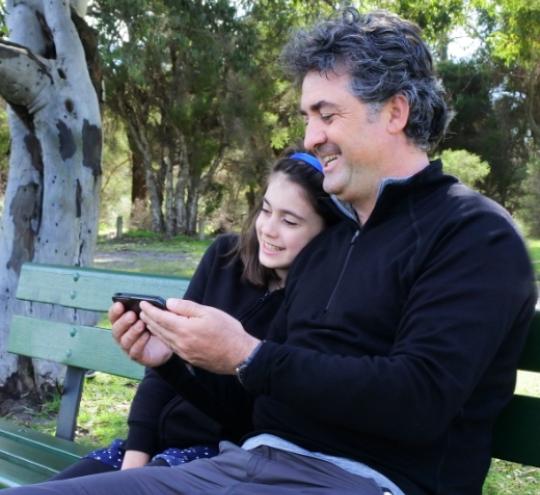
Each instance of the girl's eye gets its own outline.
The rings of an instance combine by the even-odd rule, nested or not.
[[[284,223],[289,226],[296,226],[299,224],[296,222],[291,220],[285,219],[283,219]]]
[[[261,213],[267,214],[267,215],[271,213],[270,209],[266,208],[267,207],[262,207],[261,209]]]

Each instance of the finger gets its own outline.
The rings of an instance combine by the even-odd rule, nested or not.
[[[116,302],[111,305],[109,309],[108,314],[109,321],[113,324],[124,314],[125,310],[123,304],[119,302]]]
[[[113,323],[112,328],[112,333],[114,338],[118,341],[122,337],[124,333],[128,331],[133,324],[137,321],[137,317],[135,313],[130,311],[124,313]]]
[[[167,309],[172,312],[176,314],[187,318],[200,317],[204,316],[207,306],[199,304],[189,300],[173,298],[169,298],[167,301]]]
[[[139,360],[143,357],[145,348],[151,336],[151,335],[148,331],[144,331],[139,337],[132,345],[128,353],[129,357],[134,360]]]
[[[162,327],[158,324],[152,320],[149,320],[148,317],[145,317],[146,321],[143,320],[148,331],[150,333],[158,338],[168,346],[172,348],[176,347],[178,340],[180,340],[174,332]]]
[[[145,323],[151,331],[158,333],[162,336],[167,336],[168,339],[172,339],[175,336],[179,336],[185,335],[185,332],[193,328],[195,321],[168,311],[158,309],[147,303],[141,303],[141,310],[140,317]]]
[[[139,320],[135,324],[130,327],[128,331],[123,334],[118,341],[120,345],[126,352],[130,352],[131,348],[143,333],[145,332],[146,328],[143,322]]]

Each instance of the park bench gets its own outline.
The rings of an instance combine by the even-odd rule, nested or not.
[[[91,450],[73,442],[85,370],[91,369],[114,375],[137,379],[143,377],[143,368],[127,358],[113,341],[110,331],[99,327],[56,322],[15,315],[12,321],[8,349],[13,353],[55,361],[68,366],[62,396],[55,437],[16,425],[6,420],[0,420],[0,486],[15,486],[43,481]],[[189,279],[71,267],[25,264],[22,269],[16,298],[26,301],[55,304],[79,310],[106,311],[110,305],[112,293],[126,291],[160,295],[164,297],[179,297],[185,292]],[[540,467],[540,399],[516,395],[497,423],[494,447],[494,457],[506,460]],[[540,311],[536,311],[530,334],[519,369],[540,372]]]
[[[0,419],[0,487],[34,483],[45,480],[72,463],[92,449],[73,442],[86,370],[94,370],[117,376],[141,380],[144,370],[142,366],[130,360],[113,340],[110,330],[99,327],[53,321],[15,314],[11,322],[8,349],[12,353],[49,360],[67,365],[60,408],[57,418],[55,437],[13,424],[10,420]],[[78,312],[91,311],[100,313],[102,317],[111,304],[111,297],[116,292],[128,292],[160,295],[164,297],[182,297],[190,280],[184,278],[101,270],[88,268],[68,267],[27,263],[23,265],[17,291],[17,299],[28,302],[23,304],[45,303],[71,308]]]

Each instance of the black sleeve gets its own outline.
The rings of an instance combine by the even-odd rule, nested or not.
[[[174,355],[169,361],[155,370],[170,386],[204,413],[222,425],[224,429],[224,436],[237,440],[247,433],[251,424],[252,397],[240,384],[235,376],[225,375],[218,375],[198,369],[195,376],[188,372],[183,362],[178,356]]]
[[[178,391],[164,380],[155,370],[147,369],[144,377],[138,387],[130,408],[128,419],[128,435],[126,449],[137,450],[151,454],[155,452],[158,447],[159,440],[158,435],[159,421],[161,413],[167,404],[178,396]],[[218,238],[206,251],[193,276],[184,297],[198,303],[203,300],[209,273],[219,252],[223,247],[223,238]],[[180,361],[179,370],[183,376],[186,371],[185,366]]]
[[[167,404],[177,395],[174,389],[152,369],[146,369],[145,375],[139,386],[132,402],[128,419],[128,435],[126,445],[126,450],[135,450],[145,452],[151,455],[157,452],[159,445],[159,437],[158,432],[160,415]]]

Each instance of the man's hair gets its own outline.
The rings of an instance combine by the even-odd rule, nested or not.
[[[361,15],[356,9],[348,8],[340,18],[321,22],[310,29],[298,31],[291,39],[282,52],[281,61],[287,73],[300,84],[308,72],[313,71],[325,74],[343,69],[351,76],[351,92],[374,110],[379,110],[380,104],[397,94],[404,95],[408,101],[410,109],[409,119],[404,131],[407,137],[419,147],[427,151],[435,146],[443,136],[451,116],[445,100],[445,91],[434,71],[432,58],[427,46],[420,36],[420,27],[389,12],[380,10]]]

